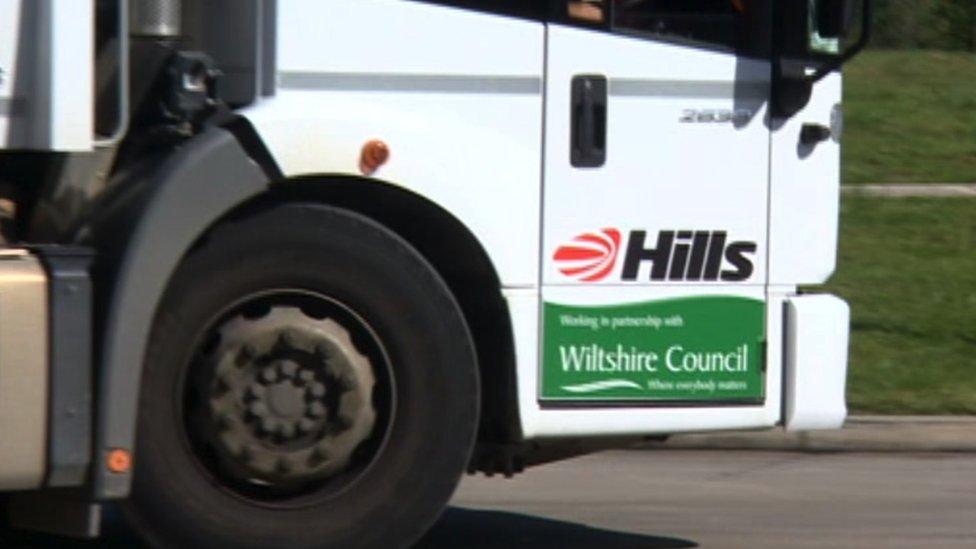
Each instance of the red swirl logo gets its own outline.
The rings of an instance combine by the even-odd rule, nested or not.
[[[606,278],[612,271],[615,265],[621,241],[621,235],[618,229],[608,228],[598,232],[584,233],[574,238],[571,244],[567,244],[559,247],[552,258],[557,262],[559,270],[565,276],[576,278],[584,282],[595,282]]]

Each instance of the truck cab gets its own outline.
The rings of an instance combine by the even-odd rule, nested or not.
[[[0,456],[0,485],[14,526],[95,537],[103,504],[118,500],[134,527],[155,545],[178,547],[385,547],[411,544],[435,521],[464,471],[510,476],[538,463],[675,433],[746,429],[808,430],[840,427],[844,419],[849,308],[840,298],[801,291],[830,278],[837,255],[842,65],[864,47],[871,32],[871,2],[739,0],[324,0],[0,0],[0,310]]]

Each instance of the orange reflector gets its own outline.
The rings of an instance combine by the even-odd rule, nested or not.
[[[390,155],[390,151],[386,143],[380,140],[370,140],[363,146],[360,161],[360,170],[363,175],[372,175],[383,165],[389,160]]]
[[[129,451],[121,449],[115,449],[108,452],[106,463],[108,470],[113,473],[126,473],[130,471],[132,463],[132,457]]]

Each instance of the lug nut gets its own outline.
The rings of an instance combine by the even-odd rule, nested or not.
[[[255,401],[250,404],[248,408],[248,412],[259,418],[267,416],[269,412],[267,407],[265,403],[261,401]]]
[[[306,434],[310,432],[314,429],[316,425],[315,421],[311,419],[306,417],[301,419],[297,422],[297,426],[298,432],[302,434]]]
[[[326,408],[322,403],[318,402],[313,402],[308,406],[307,411],[307,415],[313,418],[323,418],[326,414]]]
[[[280,370],[282,375],[287,378],[294,378],[298,369],[298,365],[294,362],[289,360],[287,361],[283,361],[280,366]]]
[[[262,398],[265,394],[267,389],[263,385],[252,384],[248,386],[245,394],[246,398],[254,400]]]
[[[261,371],[260,377],[261,381],[267,384],[274,383],[277,379],[277,373],[273,367],[267,367]]]
[[[260,431],[264,434],[272,434],[276,431],[277,423],[274,419],[268,418],[264,418],[259,422]]]
[[[277,430],[277,434],[286,439],[289,439],[294,437],[296,429],[295,425],[291,422],[283,422],[278,425]]]

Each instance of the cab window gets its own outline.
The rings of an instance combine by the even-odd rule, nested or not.
[[[558,20],[581,26],[600,28],[618,33],[709,48],[748,54],[768,53],[771,0],[554,0],[557,7],[555,15]]]
[[[568,0],[566,4],[566,11],[565,15],[571,20],[578,23],[592,24],[597,25],[606,23],[607,17],[606,9],[602,0]]]
[[[733,47],[737,47],[745,18],[745,9],[744,0],[617,0],[615,8],[613,25],[615,29],[629,30],[711,44]]]
[[[474,10],[503,15],[538,20],[544,19],[546,14],[545,3],[537,0],[415,0],[418,1]]]
[[[666,40],[750,54],[768,53],[769,33],[769,23],[771,4],[768,0],[614,0],[612,28],[619,32],[634,33]]]

